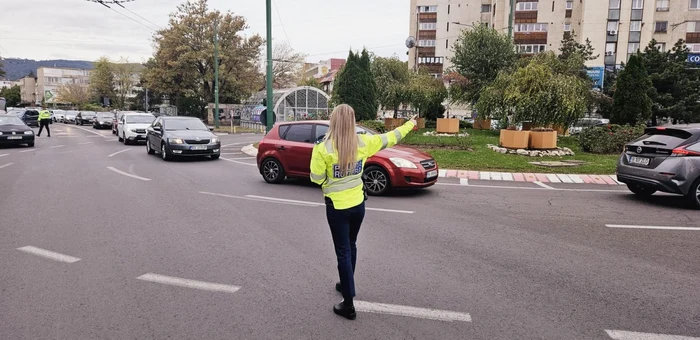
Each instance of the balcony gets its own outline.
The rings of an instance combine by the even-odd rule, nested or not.
[[[517,44],[547,44],[547,40],[548,32],[514,32],[514,42],[517,46]]]
[[[657,7],[656,10],[658,12],[667,12],[669,11],[669,7]]]
[[[567,9],[565,13],[565,18],[571,18],[572,16],[572,11],[571,9]]]
[[[611,53],[606,53],[606,55],[604,57],[604,64],[607,65],[615,65],[616,63],[616,55],[615,53],[609,54]]]
[[[515,12],[515,14],[514,19],[515,23],[535,23],[537,22],[537,18],[538,12],[536,11],[518,11],[520,12]]]
[[[687,32],[686,35],[686,43],[695,44],[700,43],[700,32]]]

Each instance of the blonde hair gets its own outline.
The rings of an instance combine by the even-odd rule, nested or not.
[[[358,138],[356,134],[355,119],[355,113],[352,107],[346,104],[341,104],[334,109],[331,115],[329,131],[326,136],[326,140],[330,140],[338,154],[339,168],[341,176],[344,177],[348,175],[350,170],[353,169],[357,161],[358,145]]]

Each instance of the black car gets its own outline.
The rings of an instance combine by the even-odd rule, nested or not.
[[[93,128],[97,129],[106,128],[110,128],[112,127],[115,116],[113,113],[105,112],[101,112],[96,114],[95,118],[93,121]]]
[[[83,112],[79,112],[75,119],[75,124],[77,125],[92,124],[94,120],[96,117],[96,113],[91,111],[81,111]]]
[[[213,159],[218,159],[220,156],[220,149],[221,145],[218,137],[212,133],[210,129],[199,119],[194,117],[159,116],[151,125],[147,130],[146,141],[146,149],[148,154],[160,153],[162,157],[166,161],[179,156],[209,156]]]
[[[39,110],[37,109],[14,109],[8,113],[14,115],[22,120],[25,125],[38,127],[40,125],[38,124]]]
[[[0,115],[0,144],[5,145],[20,145],[25,144],[32,148],[35,143],[35,135],[31,128],[24,123],[17,115],[9,114]]]

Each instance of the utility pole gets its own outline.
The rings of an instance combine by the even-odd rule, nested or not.
[[[218,45],[218,17],[214,22],[214,66],[215,88],[214,92],[215,96],[215,109],[214,118],[215,128],[219,128],[220,124],[219,117],[219,68]]]
[[[515,0],[510,0],[509,22],[508,25],[508,34],[509,38],[513,39],[513,26],[514,18],[515,4]]]
[[[266,52],[267,56],[266,81],[266,119],[266,131],[269,132],[273,126],[273,112],[274,108],[273,95],[273,91],[272,87],[273,81],[272,39],[271,0],[266,0],[266,22],[267,26],[266,35]]]
[[[149,112],[149,101],[148,94],[148,90],[146,87],[145,92],[145,102],[144,104],[145,108],[145,112]]]

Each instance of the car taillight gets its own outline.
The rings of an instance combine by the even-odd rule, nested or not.
[[[687,156],[700,156],[700,152],[693,151],[689,150],[686,150],[687,146],[681,146],[683,147],[678,147],[672,150],[672,156],[680,157]]]

